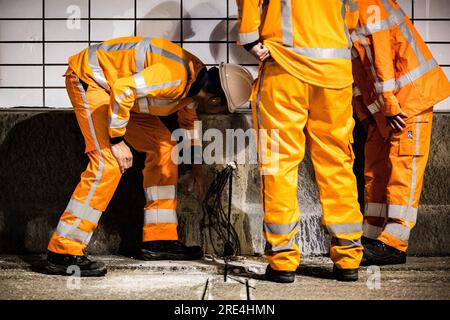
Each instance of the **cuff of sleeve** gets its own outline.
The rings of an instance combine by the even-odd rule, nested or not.
[[[242,46],[246,49],[245,50],[249,51],[256,45],[261,41],[257,40],[255,41],[254,41],[250,43],[245,44]]]
[[[387,116],[394,116],[402,112],[400,105],[395,95],[391,94],[387,94],[389,95],[383,95],[384,105],[382,110],[384,115]]]
[[[110,138],[110,141],[111,145],[114,145],[119,143],[123,141],[124,141],[124,136],[122,136],[118,137]]]

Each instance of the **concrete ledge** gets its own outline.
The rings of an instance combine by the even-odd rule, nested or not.
[[[87,162],[87,158],[83,155],[84,142],[74,116],[70,110],[63,111],[22,108],[0,112],[0,253],[45,252],[48,240]],[[433,140],[417,226],[412,233],[410,253],[420,255],[450,255],[450,184],[450,168],[449,164],[450,146],[448,130],[449,114],[440,113],[434,115]],[[133,255],[140,247],[144,198],[142,187],[141,170],[143,166],[143,155],[135,153],[135,164],[123,177],[114,197],[103,216],[89,249],[91,253],[103,254],[118,253]],[[241,253],[249,255],[262,253],[264,245],[262,235],[262,214],[259,202],[259,175],[256,165],[239,166],[234,185],[232,219],[241,240]],[[326,254],[329,240],[320,225],[321,211],[314,179],[314,172],[310,160],[307,156],[299,172],[300,185],[298,192],[302,216],[301,233],[301,249],[304,255],[317,255]],[[201,208],[180,185],[179,192],[179,233],[181,238],[189,244],[201,244],[209,253],[213,251],[203,222]],[[251,128],[250,114],[235,114],[231,115],[202,116],[203,128],[216,128],[223,131],[227,128]],[[206,173],[212,177],[215,166],[205,166]],[[361,177],[361,163],[355,170]],[[249,152],[254,152],[254,147]]]

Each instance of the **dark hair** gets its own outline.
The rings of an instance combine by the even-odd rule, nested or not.
[[[225,93],[222,88],[220,80],[219,69],[216,67],[212,67],[207,71],[208,73],[208,80],[204,87],[205,91],[214,95],[220,97],[224,104],[227,102]]]

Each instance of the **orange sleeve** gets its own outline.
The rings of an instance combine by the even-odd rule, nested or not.
[[[384,106],[382,111],[385,116],[393,116],[398,114],[402,111],[399,103],[394,93],[395,87],[395,77],[394,58],[392,55],[392,47],[390,34],[390,30],[383,30],[372,34],[374,58],[374,66],[379,82],[376,87],[376,91],[381,94],[384,102]]]
[[[238,8],[238,25],[239,31],[238,44],[243,45],[247,44],[252,43],[259,40],[260,36],[259,31],[261,20],[261,15],[260,8],[262,4],[262,0],[236,0]]]
[[[359,12],[358,8],[359,4],[358,5],[358,0],[347,0],[346,5],[346,22],[347,26],[350,31],[350,32],[356,28],[358,23],[359,17]]]

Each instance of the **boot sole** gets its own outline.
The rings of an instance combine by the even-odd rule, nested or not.
[[[51,274],[55,275],[74,276],[73,272],[72,274],[71,274],[66,271],[68,267],[54,264],[50,262],[48,262],[46,267],[45,269]],[[107,272],[106,268],[102,269],[92,270],[80,270],[80,276],[83,277],[98,277],[105,276]]]
[[[265,280],[278,283],[291,283],[295,282],[295,277],[294,279],[288,278],[277,278],[279,279],[270,278],[270,276],[265,276]]]
[[[378,265],[379,266],[388,265],[405,264],[406,262],[406,256],[397,258],[384,258],[377,256],[372,255],[368,255],[365,251],[363,259],[361,263],[362,266]]]
[[[204,253],[194,256],[185,255],[181,254],[167,253],[168,252],[162,253],[154,252],[146,250],[141,250],[141,255],[142,259],[147,261],[166,260],[198,260],[202,258]]]
[[[357,276],[346,276],[338,275],[334,275],[334,276],[337,281],[346,282],[355,282],[359,280],[359,277]]]

